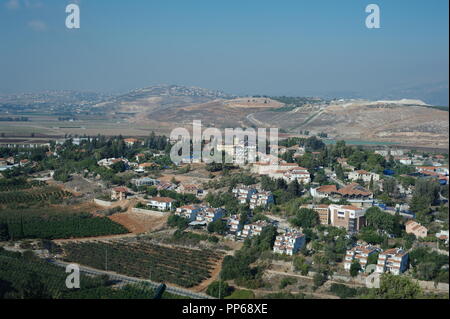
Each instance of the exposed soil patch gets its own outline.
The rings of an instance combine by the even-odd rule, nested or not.
[[[154,216],[148,216],[141,213],[126,212],[124,213],[115,214],[109,217],[112,220],[122,225],[134,234],[139,234],[148,232],[155,231],[162,229],[166,224],[167,220],[167,216],[156,217]]]

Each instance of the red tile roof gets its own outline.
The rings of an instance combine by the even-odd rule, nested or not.
[[[175,201],[174,199],[166,197],[153,197],[151,198],[150,199],[150,200],[160,202],[165,202],[170,203]]]

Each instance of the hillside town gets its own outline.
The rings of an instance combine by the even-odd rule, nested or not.
[[[174,141],[153,134],[146,138],[102,137],[77,137],[36,145],[0,145],[0,228],[1,254],[30,250],[39,256],[55,262],[75,262],[98,269],[106,274],[108,270],[138,278],[145,276],[144,267],[155,267],[150,280],[211,297],[218,282],[226,288],[224,295],[243,294],[248,298],[260,294],[315,298],[373,296],[386,276],[399,276],[417,283],[426,297],[448,296],[448,154],[388,147],[380,148],[366,148],[347,145],[343,140],[328,146],[318,137],[290,137],[279,141],[277,158],[259,151],[255,162],[248,161],[245,145],[222,145],[219,151],[238,159],[239,165],[216,163],[187,162],[173,163],[168,155]],[[180,275],[172,278],[163,262],[150,251],[163,251],[174,256],[183,251],[185,261],[173,260],[181,266],[185,263],[204,263],[205,268],[194,270],[195,276]],[[141,271],[127,251],[132,246],[146,262]],[[111,251],[124,251],[105,256],[108,267],[94,257],[102,251],[102,247],[110,247]],[[210,252],[195,261],[189,261],[197,249]]]

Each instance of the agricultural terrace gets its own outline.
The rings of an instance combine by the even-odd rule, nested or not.
[[[66,283],[67,274],[64,267],[60,267],[46,262],[36,257],[31,254],[7,251],[0,248],[0,299],[45,299],[50,298],[69,299],[152,299],[155,294],[155,289],[145,284],[129,284],[119,288],[113,286],[114,282],[103,276],[96,276],[94,277],[81,274],[80,283],[80,289],[70,289],[66,288]],[[173,299],[180,297],[164,292],[162,296],[163,299]]]
[[[72,196],[70,192],[65,191],[60,188],[53,186],[48,186],[45,182],[35,181],[28,182],[24,179],[17,179],[6,180],[0,181],[0,205],[13,205],[18,203],[22,204],[45,203],[53,203]]]
[[[177,247],[170,247],[153,244],[148,242],[126,243],[121,241],[107,242],[100,242],[68,243],[63,246],[66,261],[73,262],[99,269],[105,269],[133,277],[149,279],[153,281],[169,283],[189,288],[197,285],[210,277],[215,265],[220,261],[223,254],[219,252],[211,250],[200,250]]]
[[[126,228],[106,217],[102,217],[94,216],[90,213],[82,212],[66,207],[44,207],[42,208],[14,209],[4,209],[0,210],[0,225],[5,225],[9,234],[9,238],[14,240],[27,238],[31,239],[35,238],[46,239],[59,239],[100,236],[129,233]]]

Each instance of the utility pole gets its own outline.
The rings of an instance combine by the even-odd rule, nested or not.
[[[219,301],[221,298],[221,280],[220,271],[219,274]]]
[[[105,249],[105,271],[107,271],[107,246]]]

